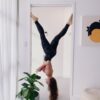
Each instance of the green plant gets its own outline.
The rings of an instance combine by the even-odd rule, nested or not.
[[[25,80],[24,81],[21,85],[22,85],[22,87],[20,91],[16,96],[19,98],[21,98],[27,100],[35,100],[35,99],[39,94],[39,90],[40,90],[38,86],[38,84],[42,85],[43,87],[43,84],[39,81],[41,78],[39,75],[35,74],[30,74],[26,72],[23,73],[26,75],[25,77],[20,79],[19,81]]]

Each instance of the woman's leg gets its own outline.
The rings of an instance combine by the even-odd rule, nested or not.
[[[56,52],[57,47],[60,39],[65,35],[68,29],[69,25],[70,24],[66,24],[65,26],[59,34],[55,36],[51,43],[51,45],[55,52]]]
[[[50,54],[51,46],[45,36],[43,27],[41,25],[38,21],[35,21],[36,26],[40,34],[41,41],[42,47],[46,55],[49,55]]]
[[[51,44],[52,47],[55,51],[56,53],[56,49],[58,45],[60,38],[64,36],[67,31],[69,26],[72,24],[73,14],[71,14],[67,22],[67,23],[60,33],[56,36],[55,37],[52,41]]]

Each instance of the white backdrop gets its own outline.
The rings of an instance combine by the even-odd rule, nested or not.
[[[0,0],[0,100],[15,100],[16,90],[16,75],[17,73],[16,74],[17,66],[17,29],[16,25],[17,15],[17,0]]]

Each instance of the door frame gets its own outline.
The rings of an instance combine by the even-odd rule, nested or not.
[[[73,38],[72,47],[72,60],[71,73],[70,87],[70,100],[73,96],[73,87],[74,73],[74,49],[75,43],[74,45],[75,41],[74,43],[75,39],[75,34],[74,36],[75,30],[75,2],[71,1],[73,2],[69,2],[69,1],[63,4],[56,3],[50,4],[47,3],[43,4],[44,3],[40,4],[41,3],[37,4],[33,4],[35,3],[32,1],[30,3],[30,12],[32,9],[32,7],[70,7],[71,6],[73,10],[72,13],[73,11],[73,20],[72,33],[72,40]],[[31,50],[33,49],[31,49],[30,50],[30,58],[32,54],[31,52],[33,52]],[[31,27],[31,18],[30,21],[30,30],[32,30]],[[33,44],[32,43],[32,40],[30,40],[30,44]],[[32,35],[33,34],[30,34],[30,38]],[[30,45],[30,49],[31,47],[31,45]],[[31,60],[30,63],[31,64]],[[30,65],[30,66],[31,66],[32,65]],[[31,68],[30,67],[30,69],[31,69]],[[31,71],[30,70],[30,72],[31,72]]]
[[[68,2],[70,1],[63,2],[65,1],[57,2],[59,1],[55,2],[53,0],[53,3],[44,3],[40,2],[42,3],[36,3],[35,5],[34,0],[26,0],[22,1],[24,0],[19,0],[18,18],[18,72],[17,79],[21,79],[19,78],[23,77],[23,72],[31,72],[31,51],[32,53],[31,48],[31,33],[30,35],[31,31],[31,20],[30,15],[31,7],[39,7],[43,6],[47,7],[54,6],[52,7],[57,6],[55,7],[59,6],[59,7],[63,6],[65,7],[72,6],[73,10],[73,23],[72,34],[73,32],[72,37],[73,41],[72,46],[72,59],[71,74],[70,92],[70,96],[71,100],[72,100],[73,96],[73,89],[74,73],[74,51],[75,43],[74,45],[75,41],[75,33],[74,35],[75,31],[75,7],[76,5],[74,1],[72,1]],[[17,87],[17,92],[20,88],[19,84],[20,85],[18,82]]]

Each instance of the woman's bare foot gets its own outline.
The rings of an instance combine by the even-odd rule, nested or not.
[[[73,18],[73,14],[71,14],[71,15],[67,23],[67,24],[71,25],[72,23]]]
[[[30,15],[33,20],[33,21],[37,21],[38,19],[38,17],[34,16],[31,11]]]

